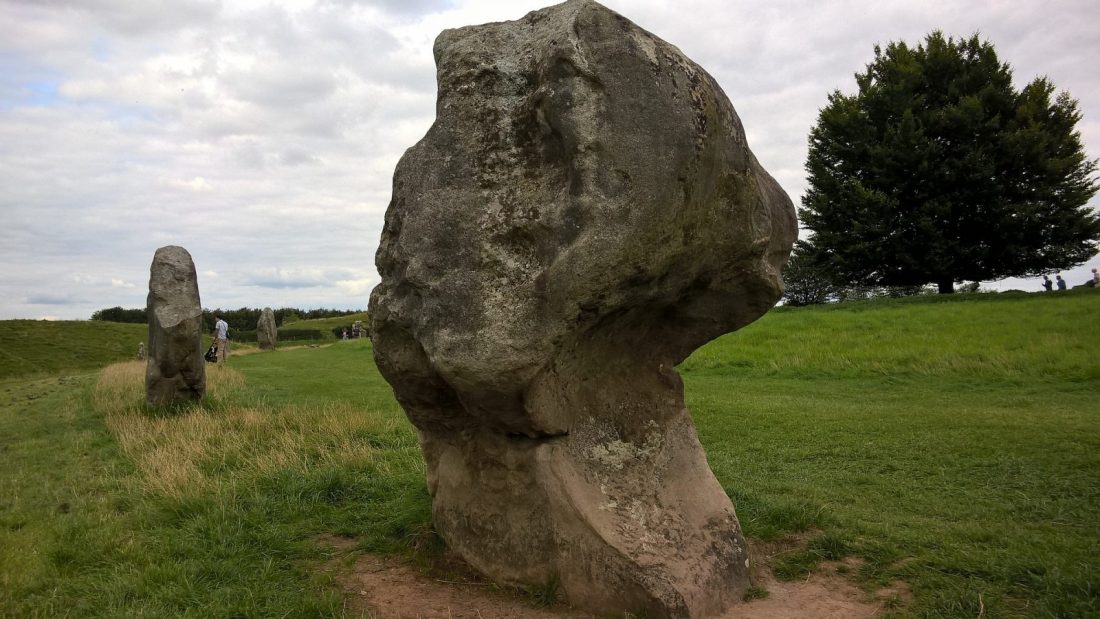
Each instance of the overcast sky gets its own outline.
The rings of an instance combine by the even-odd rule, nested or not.
[[[197,266],[203,307],[366,308],[370,289],[379,281],[373,263],[397,158],[424,135],[434,117],[435,86],[432,41],[443,28],[517,18],[546,3],[519,0],[0,0],[0,318],[87,318],[100,307],[144,307],[150,262],[157,247],[174,244],[188,248]],[[1043,74],[1080,101],[1084,119],[1079,126],[1090,158],[1100,158],[1100,6],[1095,0],[730,2],[725,0],[607,0],[605,4],[678,47],[713,75],[726,91],[746,127],[750,148],[798,204],[805,187],[806,136],[831,90],[855,91],[853,75],[873,59],[873,45],[901,39],[915,44],[933,28],[958,37],[980,32],[1014,68],[1017,88]],[[1071,285],[1084,281],[1096,258],[1065,275]],[[993,285],[1037,290],[1034,280]]]

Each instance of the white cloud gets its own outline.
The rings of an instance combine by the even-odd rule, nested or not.
[[[169,186],[177,189],[194,192],[209,191],[214,188],[202,176],[196,176],[190,180],[170,179],[166,182]]]
[[[175,30],[185,27],[197,27],[211,22],[218,15],[220,4],[219,0],[35,0],[10,3],[56,11],[82,23],[91,22],[124,35],[147,35],[151,33]]]
[[[253,270],[245,274],[240,283],[247,286],[255,286],[278,289],[287,288],[303,288],[326,287],[337,281],[341,281],[348,276],[349,270],[340,268],[296,267],[292,268],[265,268]]]
[[[355,6],[376,8],[387,13],[396,13],[402,15],[424,15],[443,11],[457,3],[451,0],[327,0],[332,4],[339,7],[351,7]]]
[[[38,293],[25,298],[28,305],[57,305],[62,306],[75,304],[79,300],[73,296],[68,294]]]
[[[366,297],[379,281],[378,276],[367,276],[351,279],[337,280],[334,285],[344,294],[353,297]]]

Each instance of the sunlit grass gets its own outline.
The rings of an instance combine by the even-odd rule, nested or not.
[[[832,307],[776,310],[741,331],[721,337],[696,352],[679,367],[683,372],[728,372],[812,378],[865,376],[960,377],[1025,381],[1052,379],[1073,381],[1100,380],[1100,364],[1097,359],[1095,331],[1083,327],[1093,321],[1100,294],[1079,294],[1060,296],[1035,295],[999,301],[995,295],[974,295],[988,300],[927,303],[919,299],[879,303],[857,303]]]
[[[246,383],[243,374],[229,366],[209,366],[207,373],[207,398],[201,403],[171,414],[148,410],[144,404],[144,363],[128,362],[105,367],[98,379],[94,395],[95,406],[126,455],[139,467],[147,490],[170,497],[203,494],[236,479],[256,479],[283,473],[302,473],[322,467],[376,468],[382,475],[389,472],[390,462],[379,455],[378,442],[369,437],[387,437],[403,430],[393,421],[346,403],[323,402],[315,406],[299,405],[278,409],[233,401]]]
[[[149,408],[144,405],[144,363],[128,362],[108,366],[98,376],[85,378],[86,390],[63,378],[10,389],[11,399],[0,407],[0,445],[13,445],[3,455],[15,473],[0,482],[0,617],[47,616],[340,616],[341,600],[327,573],[317,567],[328,551],[316,541],[319,535],[353,536],[363,548],[381,552],[402,552],[423,540],[430,513],[423,466],[414,432],[405,420],[346,399],[316,398],[295,386],[295,376],[284,377],[281,383],[300,395],[296,402],[268,401],[233,364],[250,358],[269,364],[296,357],[293,352],[256,355],[207,368],[207,397],[201,402],[170,409]],[[315,355],[325,349],[303,349]]]

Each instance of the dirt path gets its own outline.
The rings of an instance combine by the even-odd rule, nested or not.
[[[347,609],[373,619],[442,619],[461,618],[484,619],[526,618],[537,619],[594,619],[593,615],[572,609],[561,603],[542,609],[529,597],[496,588],[471,574],[447,570],[447,575],[427,574],[395,558],[354,553],[354,541],[327,539],[322,542],[336,549],[339,556],[341,546],[352,563],[334,569],[338,573],[337,580],[345,593]],[[776,580],[765,564],[758,572],[753,583],[769,592],[767,596],[740,605],[723,615],[723,619],[864,619],[880,616],[892,601],[904,601],[909,597],[904,588],[892,587],[872,594],[860,589],[838,572],[839,563],[827,563],[805,580],[786,582]]]

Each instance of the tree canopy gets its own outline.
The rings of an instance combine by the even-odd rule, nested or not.
[[[225,310],[218,308],[213,310],[202,309],[203,324],[212,327],[214,323],[213,315],[221,315],[233,331],[245,331],[255,329],[261,313],[261,308],[241,307],[243,308]],[[364,310],[345,310],[321,308],[315,309],[302,309],[285,307],[273,310],[277,325],[281,325],[299,320],[337,317],[364,312]],[[147,323],[147,308],[125,309],[117,306],[94,311],[90,320],[130,323]]]
[[[1095,253],[1100,236],[1100,218],[1086,206],[1098,188],[1094,176],[1097,163],[1086,158],[1076,125],[1081,118],[1076,101],[1041,76],[1017,92],[1009,65],[1000,61],[992,45],[976,36],[957,40],[934,31],[915,49],[900,41],[875,49],[875,59],[856,78],[858,92],[852,96],[833,91],[810,134],[807,168],[809,187],[802,200],[801,221],[814,235],[798,245],[809,262],[843,284],[905,286],[935,283],[941,292],[953,292],[953,283],[1033,275],[1082,263]]]

